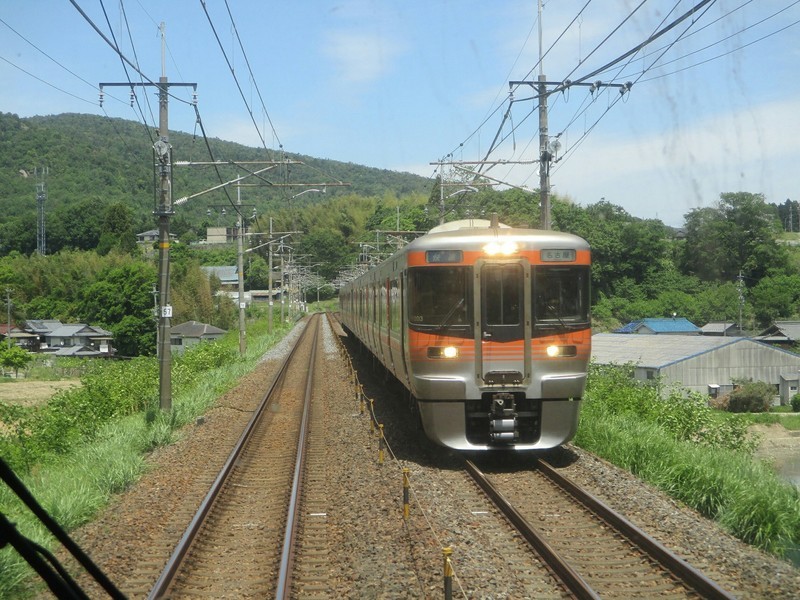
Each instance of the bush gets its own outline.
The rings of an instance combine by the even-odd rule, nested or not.
[[[769,412],[775,392],[774,386],[764,382],[745,381],[740,383],[738,387],[730,394],[728,410],[735,413],[754,412]]]
[[[796,394],[792,397],[791,402],[792,411],[795,412],[800,412],[800,394]]]

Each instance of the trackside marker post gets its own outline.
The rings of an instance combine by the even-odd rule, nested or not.
[[[450,557],[452,556],[453,551],[451,547],[443,547],[444,565],[444,594],[445,600],[452,600],[452,587],[453,571]]]
[[[379,464],[384,464],[384,446],[385,442],[384,437],[384,425],[379,423]]]
[[[409,504],[409,491],[410,485],[409,478],[410,468],[403,468],[402,472],[403,476],[403,516],[404,520],[408,520],[409,516],[410,509]]]

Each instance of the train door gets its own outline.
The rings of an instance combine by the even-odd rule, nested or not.
[[[484,384],[524,385],[530,381],[530,363],[531,355],[530,342],[531,302],[530,279],[530,267],[527,261],[519,260],[502,261],[478,261],[476,272],[475,301],[479,308],[476,312],[480,317],[479,327],[476,327],[476,348],[478,375]]]

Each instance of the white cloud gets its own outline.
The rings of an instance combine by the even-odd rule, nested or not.
[[[596,203],[602,197],[640,218],[659,218],[669,225],[682,225],[684,215],[694,208],[713,205],[723,192],[747,191],[764,194],[768,202],[781,203],[788,197],[796,198],[798,187],[797,166],[790,163],[800,150],[800,124],[795,117],[796,103],[786,100],[717,115],[658,134],[650,134],[627,138],[597,132],[590,135],[574,154],[552,168],[551,181],[555,193],[568,196],[583,205]],[[512,177],[528,176],[531,169],[512,171]],[[536,186],[539,178],[535,175],[527,181],[529,186]]]
[[[402,50],[400,44],[384,35],[368,32],[340,32],[329,33],[326,37],[324,52],[334,62],[338,77],[346,83],[362,83],[377,80],[392,68],[392,63]]]

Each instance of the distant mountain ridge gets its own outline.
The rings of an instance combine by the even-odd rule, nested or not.
[[[62,213],[91,198],[104,206],[120,202],[131,208],[136,219],[152,227],[155,202],[152,142],[156,132],[135,121],[74,113],[24,118],[8,113],[0,113],[0,199],[3,209],[0,213],[0,243],[33,225],[35,238],[37,168],[48,168],[45,180],[47,192],[46,215]],[[319,189],[324,183],[339,181],[349,185],[327,187],[325,196],[312,192],[296,199],[297,204],[308,205],[336,195],[381,196],[385,195],[430,194],[431,180],[420,176],[297,154],[279,154],[213,138],[208,142],[216,161],[290,160],[305,163],[278,166],[262,175],[262,179],[248,178],[247,183],[261,182],[264,186],[243,188],[243,203],[254,205],[261,215],[274,206],[284,206],[292,196],[312,186]],[[176,166],[173,170],[173,200],[219,185],[220,179],[213,167]],[[169,136],[174,161],[211,161],[203,138],[171,130]],[[202,219],[210,205],[228,203],[228,198],[223,191],[217,191],[177,208],[175,213],[195,223]],[[223,182],[244,174],[246,170],[227,165],[219,168]],[[235,198],[235,190],[231,187],[229,193]],[[255,171],[259,166],[249,165]]]

